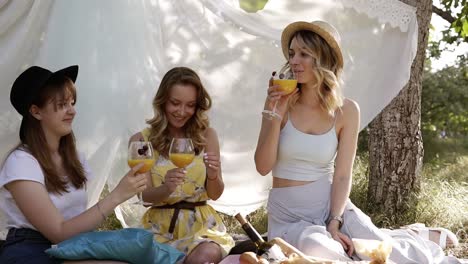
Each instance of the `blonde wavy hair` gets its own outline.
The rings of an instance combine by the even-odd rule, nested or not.
[[[305,47],[304,52],[308,54],[314,58],[314,74],[317,82],[314,88],[317,90],[319,101],[321,108],[331,114],[332,114],[343,105],[344,98],[342,94],[341,87],[342,81],[341,77],[342,69],[339,65],[337,56],[323,38],[311,31],[303,30],[295,33],[289,42],[289,46],[292,40],[295,36],[300,47]],[[292,108],[297,102],[301,94],[301,88],[298,93],[292,96],[289,101],[289,107]],[[285,64],[289,68],[289,62]]]
[[[150,126],[150,130],[149,141],[152,143],[154,150],[164,157],[168,158],[170,145],[172,138],[169,133],[168,128],[168,121],[165,112],[165,106],[169,98],[169,94],[172,87],[177,84],[190,85],[195,86],[197,95],[196,102],[196,107],[194,115],[190,118],[184,126],[185,136],[191,138],[197,155],[204,149],[206,142],[204,135],[205,130],[209,127],[209,120],[206,113],[211,107],[212,102],[210,97],[203,85],[198,75],[192,69],[185,67],[175,67],[167,72],[160,83],[159,88],[153,100],[154,117],[146,121]]]

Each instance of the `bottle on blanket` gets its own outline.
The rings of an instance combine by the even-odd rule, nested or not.
[[[235,215],[236,220],[240,223],[242,228],[255,245],[257,250],[256,254],[267,260],[270,263],[279,263],[288,258],[284,254],[279,246],[275,244],[265,241],[262,237],[250,223],[239,213]]]

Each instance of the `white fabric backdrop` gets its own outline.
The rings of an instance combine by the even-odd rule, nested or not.
[[[14,78],[29,65],[38,64],[55,70],[73,64],[79,64],[77,112],[74,127],[80,150],[86,154],[97,178],[90,186],[90,202],[96,202],[106,182],[112,189],[126,170],[126,147],[129,136],[145,127],[145,120],[152,117],[151,100],[164,73],[174,66],[184,65],[192,68],[199,73],[213,99],[214,104],[210,116],[220,138],[225,186],[225,194],[213,204],[217,210],[231,214],[239,211],[250,213],[265,202],[270,185],[271,177],[260,177],[255,168],[253,157],[260,125],[262,108],[271,71],[285,62],[278,44],[281,30],[288,23],[298,20],[310,21],[320,19],[333,23],[342,34],[342,43],[345,59],[345,95],[358,101],[362,112],[362,127],[366,126],[400,90],[408,80],[410,67],[417,49],[417,27],[415,9],[395,0],[337,0],[333,1],[305,0],[298,1],[270,0],[263,10],[255,14],[247,14],[240,9],[234,0],[173,1],[167,0],[136,1],[110,0],[52,1],[0,0],[0,151],[3,156],[17,141],[20,118],[9,103],[9,92]],[[117,209],[117,215],[124,225],[137,226],[144,208],[126,204]]]

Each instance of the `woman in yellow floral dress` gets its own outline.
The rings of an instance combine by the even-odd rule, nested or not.
[[[168,71],[162,80],[156,95],[153,101],[154,117],[146,122],[151,126],[132,136],[129,142],[143,140],[151,142],[158,157],[150,175],[152,184],[143,193],[143,200],[154,204],[144,215],[142,220],[144,227],[153,231],[156,241],[172,245],[187,255],[184,263],[218,263],[229,251],[234,245],[234,241],[228,234],[225,226],[216,211],[205,202],[210,199],[215,200],[219,198],[223,192],[224,186],[221,169],[219,144],[217,135],[215,130],[209,126],[209,121],[206,113],[211,106],[210,96],[204,88],[198,75],[191,69],[184,67],[177,67]],[[168,160],[169,149],[172,138],[185,138],[192,138],[196,154],[194,161],[185,169],[177,168]],[[179,184],[182,191],[174,197],[174,192]]]

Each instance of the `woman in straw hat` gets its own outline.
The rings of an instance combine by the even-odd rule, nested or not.
[[[76,114],[75,108],[76,96],[75,82],[78,72],[78,66],[71,66],[55,72],[36,66],[32,66],[23,72],[14,82],[10,96],[11,103],[22,117],[20,132],[20,144],[11,151],[2,165],[0,173],[0,196],[3,200],[0,205],[7,219],[8,234],[0,255],[0,264],[15,263],[62,263],[57,259],[51,258],[43,251],[55,244],[81,233],[93,230],[100,225],[113,210],[118,205],[146,188],[146,177],[142,174],[135,174],[141,165],[135,167],[126,174],[115,189],[106,197],[87,210],[87,201],[86,186],[92,178],[89,166],[83,156],[78,154],[72,129],[72,123]]]
[[[343,57],[340,45],[340,36],[334,27],[323,21],[313,22],[294,22],[285,28],[281,36],[282,50],[287,61],[286,65],[297,79],[298,87],[293,93],[286,95],[271,80],[265,105],[267,112],[276,106],[277,116],[264,116],[255,155],[255,161],[258,172],[264,176],[271,171],[273,176],[273,187],[270,192],[268,203],[268,233],[270,238],[281,237],[308,255],[336,260],[348,260],[355,256],[352,238],[359,238],[391,241],[393,248],[390,259],[398,263],[434,263],[434,255],[440,256],[443,252],[436,244],[421,238],[414,232],[407,230],[379,230],[364,213],[349,201],[352,169],[356,151],[359,128],[359,107],[357,103],[342,96],[341,89],[341,74],[343,67]],[[450,241],[456,243],[456,237],[452,236]],[[446,237],[441,233],[440,237],[445,241]]]

